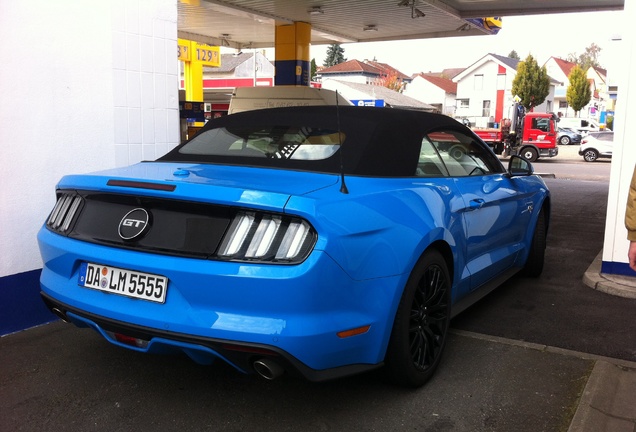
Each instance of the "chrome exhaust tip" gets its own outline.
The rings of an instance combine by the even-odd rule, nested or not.
[[[52,313],[58,317],[64,322],[66,323],[70,323],[71,322],[65,312],[60,309],[56,307],[54,307],[50,309]]]
[[[285,372],[284,368],[277,363],[269,359],[264,358],[256,361],[253,363],[253,367],[256,373],[263,378],[267,380],[273,380],[281,376]]]

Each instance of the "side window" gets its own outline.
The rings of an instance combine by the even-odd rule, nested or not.
[[[418,163],[416,171],[416,175],[419,177],[446,177],[450,175],[438,152],[435,145],[430,141],[428,137],[423,137]]]
[[[536,119],[538,118],[533,118],[532,121],[532,128],[540,130],[544,132],[550,132],[550,130],[549,123],[550,119],[542,118]]]
[[[476,141],[472,137],[456,131],[439,131],[428,134],[423,141],[418,168],[431,162],[440,168],[441,176],[453,176],[457,177],[486,175],[501,171],[501,165],[491,151],[481,143]],[[431,151],[435,153],[433,157]]]

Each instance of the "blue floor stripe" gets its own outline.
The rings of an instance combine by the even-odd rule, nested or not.
[[[0,278],[0,336],[22,330],[45,323],[57,320],[57,318],[46,308],[39,295],[40,289],[39,281],[41,269],[31,271],[3,277]]]

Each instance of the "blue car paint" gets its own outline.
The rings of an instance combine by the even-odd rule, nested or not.
[[[68,175],[63,177],[57,185],[57,189],[68,189],[81,188],[87,190],[107,190],[112,193],[135,194],[138,190],[120,186],[107,186],[108,180],[155,181],[166,182],[176,186],[175,192],[144,190],[144,196],[172,198],[201,202],[229,204],[259,209],[272,209],[279,210],[283,208],[290,195],[302,194],[338,183],[340,177],[330,174],[303,173],[302,181],[298,181],[298,173],[276,169],[252,168],[198,164],[194,165],[169,163],[140,163],[131,166],[81,175]],[[191,174],[187,176],[173,174],[180,170],[186,170]],[[262,178],[268,178],[265,183]],[[214,187],[214,194],[210,193]]]
[[[382,322],[387,318],[386,304],[391,301],[385,286],[397,284],[394,277],[359,282],[350,280],[327,254],[317,251],[301,264],[293,267],[256,265],[151,255],[129,251],[113,251],[109,248],[60,237],[43,229],[38,236],[45,264],[41,281],[43,291],[65,304],[99,316],[106,316],[115,320],[177,333],[271,345],[287,351],[313,369],[336,367],[341,361],[375,363],[381,360],[381,349],[375,341]],[[81,287],[77,283],[79,266],[83,260],[165,275],[170,279],[165,304],[156,304]],[[361,325],[372,325],[367,334],[345,340],[336,337],[336,332]],[[71,256],[64,251],[73,248],[77,253]]]
[[[234,167],[187,166],[161,163],[145,163],[119,170],[113,170],[89,176],[66,176],[59,184],[60,188],[103,189],[109,178],[176,183],[180,199],[194,199],[283,211],[305,217],[316,229],[320,236],[312,254],[301,264],[290,266],[225,262],[157,255],[110,248],[62,237],[43,228],[38,236],[44,264],[41,282],[43,291],[68,305],[99,316],[172,332],[275,346],[289,353],[311,368],[321,370],[348,364],[378,364],[383,359],[402,290],[416,261],[429,245],[437,241],[446,242],[458,260],[454,272],[453,304],[472,289],[471,277],[499,257],[496,253],[480,253],[497,241],[506,251],[521,249],[528,239],[508,238],[505,233],[495,232],[499,222],[511,221],[520,214],[529,219],[537,214],[526,214],[507,200],[514,193],[507,183],[515,181],[496,175],[459,180],[448,178],[424,179],[369,179],[352,176],[346,179],[350,195],[339,193],[338,177],[334,175]],[[80,287],[77,283],[79,265],[86,261],[168,276],[169,282],[166,304],[161,305]],[[459,189],[479,188],[487,202],[482,209],[474,209],[458,195]],[[475,225],[475,214],[486,209],[503,209],[494,221]],[[346,339],[338,338],[336,332],[371,325],[367,333]],[[503,260],[502,267],[522,266],[525,258],[514,253],[515,261]],[[178,168],[190,171],[190,176],[173,177],[172,173]],[[144,191],[147,195],[170,196],[170,192]],[[541,208],[536,196],[528,196],[536,208]],[[114,187],[112,192],[131,193],[126,188]],[[477,232],[465,243],[466,232]],[[239,185],[232,178],[243,178]],[[245,188],[253,181],[254,189]],[[267,182],[259,182],[266,174]]]
[[[504,271],[518,263],[516,259],[519,251],[524,247],[523,238],[520,234],[519,226],[524,226],[529,223],[530,215],[525,212],[522,203],[522,194],[510,184],[514,181],[503,175],[499,174],[485,177],[472,177],[457,179],[457,186],[465,202],[466,210],[463,214],[466,227],[465,236],[466,240],[465,253],[468,272],[471,276],[470,288],[474,290],[489,280],[493,275]]]

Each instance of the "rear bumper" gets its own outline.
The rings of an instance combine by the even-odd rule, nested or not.
[[[238,358],[222,346],[259,347],[280,357],[292,369],[311,380],[322,380],[377,367],[382,363],[403,283],[401,276],[378,278],[360,281],[351,279],[325,252],[316,251],[302,264],[291,266],[245,264],[149,254],[91,244],[64,237],[42,229],[37,237],[44,264],[40,280],[43,297],[50,309],[57,308],[77,325],[93,328],[111,342],[127,348],[136,348],[118,342],[108,331],[144,340],[148,345],[140,351],[180,350],[196,359],[221,358],[244,372],[251,372],[252,355],[241,354]],[[79,268],[84,261],[166,276],[168,281],[166,303],[160,304],[78,286]],[[338,332],[369,326],[365,333],[347,337],[339,337]]]
[[[248,374],[254,373],[254,363],[260,360],[267,359],[281,366],[284,371],[293,375],[301,376],[311,381],[325,381],[372,370],[381,367],[383,363],[371,364],[355,364],[321,370],[312,369],[285,351],[270,345],[246,343],[168,332],[117,321],[85,312],[62,303],[42,292],[41,296],[45,304],[54,314],[79,327],[92,328],[112,344],[144,353],[159,354],[183,353],[199,364],[211,364],[217,359],[221,359],[232,366],[240,372]],[[131,343],[124,342],[122,336],[147,342],[142,346],[136,346]]]

